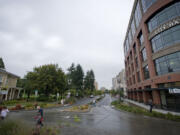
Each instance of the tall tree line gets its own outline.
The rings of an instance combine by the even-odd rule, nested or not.
[[[95,76],[93,70],[88,70],[85,76],[82,66],[80,64],[76,65],[73,62],[69,68],[68,68],[68,72],[66,75],[64,72],[57,64],[52,64],[44,65],[37,67],[34,68],[33,71],[29,72],[25,75],[23,79],[18,80],[17,86],[20,87],[24,88],[28,97],[29,98],[32,93],[34,93],[35,90],[38,90],[38,94],[42,94],[47,97],[51,94],[61,93],[59,94],[63,95],[66,90],[74,89],[80,91],[86,90],[90,90],[92,91],[94,90],[94,86]]]
[[[95,76],[93,70],[87,71],[86,75],[84,75],[84,72],[82,67],[79,63],[76,67],[74,63],[72,63],[72,64],[68,69],[67,77],[68,79],[68,83],[69,89],[84,90],[94,90],[94,86]]]

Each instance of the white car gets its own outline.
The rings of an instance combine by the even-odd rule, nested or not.
[[[90,98],[93,98],[95,96],[91,95],[90,94]]]

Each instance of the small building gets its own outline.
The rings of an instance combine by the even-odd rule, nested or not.
[[[6,71],[5,69],[1,69],[0,67],[0,102],[7,100],[18,99],[21,91],[21,88],[17,88],[16,86],[18,78],[20,78],[20,77],[16,75]]]

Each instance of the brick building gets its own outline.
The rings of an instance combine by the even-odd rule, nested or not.
[[[136,101],[141,102],[148,104],[149,100],[152,100],[156,107],[176,111],[180,111],[180,1],[176,0],[135,0],[129,23],[124,42],[125,64],[126,75],[126,79],[128,94],[128,98]]]

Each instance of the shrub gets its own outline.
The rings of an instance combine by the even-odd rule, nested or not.
[[[42,102],[46,101],[49,101],[49,97],[48,97],[44,95],[40,95],[37,99],[37,101],[44,101]]]
[[[72,104],[76,102],[76,98],[75,97],[71,97],[67,99],[66,99],[65,103],[68,104],[66,103],[71,104]]]

